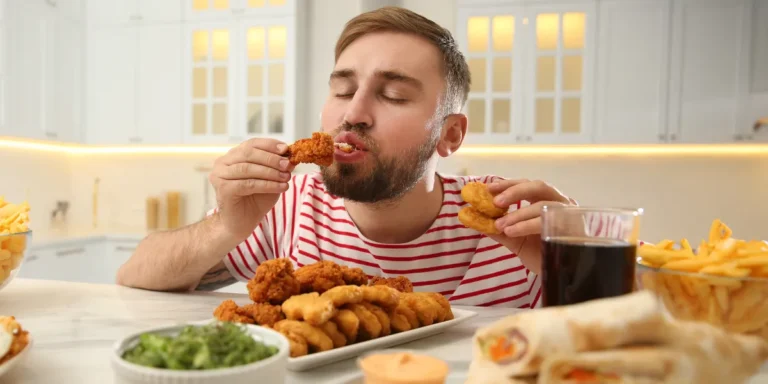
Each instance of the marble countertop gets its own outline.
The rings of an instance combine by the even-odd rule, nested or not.
[[[113,379],[110,358],[112,345],[118,339],[131,333],[154,327],[210,319],[214,308],[224,299],[231,298],[238,302],[247,302],[247,294],[208,292],[178,293],[151,292],[118,286],[22,279],[16,279],[0,292],[0,315],[14,315],[31,334],[35,343],[23,364],[0,378],[0,384],[42,384],[57,383],[100,384],[111,383]],[[447,360],[471,360],[470,342],[476,328],[515,312],[515,309],[470,308],[478,312],[477,316],[438,335],[393,347],[424,350]],[[316,383],[341,383],[358,374],[354,358],[303,372],[289,372],[287,383],[293,384]]]

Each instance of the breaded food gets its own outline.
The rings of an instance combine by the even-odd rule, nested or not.
[[[337,308],[350,303],[360,303],[363,299],[363,293],[360,287],[355,285],[345,285],[343,286],[336,286],[324,292],[321,296],[330,300],[333,304]]]
[[[12,335],[12,339],[9,350],[2,356],[0,356],[0,365],[18,355],[29,343],[29,335],[28,331],[24,330],[20,323],[16,319],[14,316],[0,316],[0,329],[3,329]]]
[[[442,308],[445,313],[444,320],[450,320],[454,318],[451,307],[450,303],[447,298],[443,295],[439,293],[435,292],[422,292],[419,294],[427,295],[433,298]]]
[[[371,312],[378,320],[381,326],[381,331],[380,336],[386,336],[391,334],[391,324],[389,315],[380,307],[376,305],[372,304],[368,302],[362,302],[361,305]]]
[[[304,266],[296,270],[295,275],[301,286],[301,292],[305,293],[310,292],[315,292],[322,293],[336,286],[345,285],[342,271],[339,265],[331,261],[318,261],[318,262]]]
[[[390,319],[391,329],[393,333],[404,332],[412,329],[411,325],[407,318],[401,313],[395,311],[391,311],[393,312],[388,313]]]
[[[462,199],[482,214],[491,218],[498,218],[506,214],[507,210],[496,206],[493,202],[494,196],[490,193],[486,184],[479,182],[469,182],[462,187],[461,192]]]
[[[290,357],[294,357],[293,358],[302,356],[307,355],[309,351],[307,341],[305,338],[293,332],[287,331],[279,331],[289,340],[290,348]]]
[[[415,329],[419,327],[420,323],[416,312],[409,307],[402,298],[401,299],[398,305],[395,309],[395,313],[403,315],[406,319],[410,325],[411,329]]]
[[[353,152],[355,149],[355,147],[350,144],[346,143],[335,143],[335,147],[340,149],[340,150],[344,152],[349,153]]]
[[[363,295],[363,301],[375,304],[387,310],[395,308],[399,302],[400,292],[393,288],[382,285],[378,285],[374,286],[365,286],[361,287]]]
[[[440,307],[432,300],[428,300],[421,296],[417,295],[414,293],[405,293],[401,295],[401,300],[414,312],[415,312],[418,318],[420,326],[428,326],[433,324],[436,320],[438,316],[438,310],[435,306]]]
[[[293,296],[287,300],[282,305],[282,310],[285,314],[287,319],[294,320],[303,320],[312,325],[318,326],[328,321],[336,314],[337,310],[333,303],[328,297],[324,297],[315,291],[310,293],[302,294]]]
[[[284,334],[288,332],[294,333],[306,339],[308,346],[311,347],[311,352],[320,352],[329,350],[333,348],[333,342],[320,328],[313,326],[305,322],[285,319],[278,322],[274,325],[274,329]]]
[[[422,300],[427,304],[431,306],[436,315],[435,320],[435,324],[443,321],[447,318],[449,311],[446,311],[444,307],[436,300],[434,296],[428,293],[424,292],[415,292],[413,294]]]
[[[352,268],[342,265],[340,267],[342,271],[342,277],[345,283],[349,285],[353,285],[362,286],[368,284],[368,277],[365,273],[361,268]]]
[[[257,267],[254,277],[247,284],[247,289],[249,293],[249,297],[256,303],[269,303],[275,305],[279,305],[292,296],[300,293],[300,285],[294,274],[293,266],[288,259],[281,258],[266,261]]]
[[[249,316],[238,313],[239,307],[233,300],[229,299],[225,300],[214,310],[213,315],[217,320],[227,322],[234,322],[248,324],[252,324],[255,322],[254,319]]]
[[[313,132],[312,137],[298,140],[289,146],[287,153],[290,163],[294,165],[301,163],[312,163],[321,166],[330,166],[333,162],[333,158],[335,147],[333,137],[327,133],[321,132]]]
[[[495,219],[489,217],[484,215],[474,208],[470,206],[466,206],[459,211],[458,216],[459,221],[467,227],[484,234],[499,234],[501,233],[495,225]]]
[[[340,331],[345,337],[349,343],[353,343],[357,338],[360,323],[359,319],[352,310],[345,308],[341,308],[333,319],[331,321],[335,323]]]
[[[407,277],[403,276],[391,277],[392,278],[379,277],[373,276],[370,281],[370,285],[374,286],[377,285],[383,285],[388,286],[397,290],[401,292],[413,292],[413,286],[411,282]]]
[[[323,324],[319,327],[328,336],[329,336],[333,343],[334,348],[338,348],[343,347],[347,344],[347,340],[345,336],[340,332],[337,325],[333,322],[330,321]]]
[[[382,327],[377,317],[364,306],[360,304],[348,304],[345,308],[351,310],[358,318],[360,324],[356,341],[363,341],[377,338],[381,335]]]

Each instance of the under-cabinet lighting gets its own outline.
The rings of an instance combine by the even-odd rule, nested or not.
[[[472,156],[517,155],[565,155],[598,156],[612,155],[641,156],[657,155],[666,156],[734,156],[757,155],[768,156],[768,144],[679,144],[635,145],[607,145],[506,145],[502,146],[468,145],[460,148],[457,154]],[[193,146],[189,145],[169,146],[102,146],[45,142],[11,138],[0,138],[0,148],[16,149],[60,153],[74,155],[153,154],[157,155],[192,154],[224,154],[233,146]]]

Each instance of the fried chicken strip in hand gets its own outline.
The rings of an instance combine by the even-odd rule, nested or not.
[[[247,284],[250,299],[258,303],[267,303],[279,305],[292,296],[300,293],[300,286],[299,282],[294,275],[293,266],[289,260],[285,259],[273,259],[265,262],[259,265],[253,278]]]
[[[379,285],[383,285],[388,286],[397,290],[401,292],[413,292],[413,286],[411,282],[407,277],[403,276],[399,276],[390,278],[378,277],[372,277],[370,281],[371,286]]]
[[[313,132],[311,138],[307,139],[301,139],[289,146],[288,153],[290,163],[294,165],[301,163],[312,163],[321,166],[330,166],[333,162],[333,156],[335,148],[333,138],[331,135],[321,132]]]
[[[319,261],[315,263],[303,266],[296,271],[295,275],[301,286],[301,292],[305,293],[312,292],[322,293],[334,287],[344,285],[343,274],[340,266],[330,261]]]

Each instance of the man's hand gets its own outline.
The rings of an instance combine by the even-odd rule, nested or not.
[[[288,146],[278,140],[257,138],[249,140],[232,149],[225,155],[216,160],[209,179],[215,189],[220,219],[225,229],[230,235],[245,239],[277,201],[281,193],[288,189],[288,185],[294,166],[290,165],[288,159],[282,156],[287,150]]]
[[[515,204],[520,201],[528,201],[530,205],[511,212],[496,220],[496,226],[503,233],[499,235],[488,235],[493,239],[517,254],[527,268],[537,274],[541,273],[541,233],[542,229],[541,210],[544,205],[577,205],[576,201],[568,197],[552,186],[542,181],[523,180],[502,180],[488,184],[489,190],[494,197],[494,203],[497,207],[508,209],[510,205]]]

